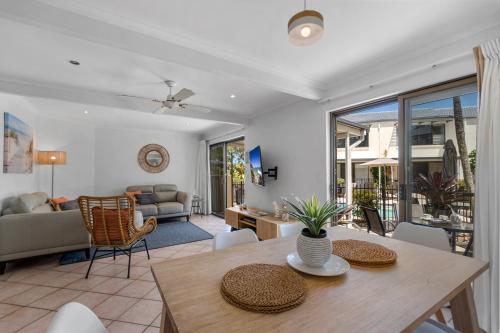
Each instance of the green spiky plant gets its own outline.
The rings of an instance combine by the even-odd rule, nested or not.
[[[304,224],[309,231],[311,237],[319,237],[322,229],[329,221],[329,220],[341,210],[334,201],[327,201],[322,204],[319,203],[318,197],[315,195],[309,199],[304,201],[299,198],[295,198],[299,204],[295,204],[285,199],[292,209],[288,214]]]

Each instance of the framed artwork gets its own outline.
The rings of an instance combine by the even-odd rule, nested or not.
[[[33,144],[33,132],[32,128],[20,119],[5,111],[4,116],[4,144],[3,167],[3,173],[32,173],[33,167],[33,153],[34,149]]]

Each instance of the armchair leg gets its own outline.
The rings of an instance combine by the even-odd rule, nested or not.
[[[146,239],[144,237],[142,240],[144,244],[147,254],[148,260],[150,259],[150,256],[148,248]]]
[[[188,215],[186,217],[188,223],[190,220],[190,215]]]
[[[0,262],[0,275],[3,275],[5,273],[6,269],[6,267],[7,263],[5,262]]]
[[[117,259],[116,258],[116,249],[117,248],[113,247],[113,260]]]
[[[91,250],[90,248],[86,248],[85,250],[84,248],[85,256],[86,260],[89,260],[90,258],[90,250]]]
[[[94,260],[97,252],[98,252],[97,248],[96,248],[92,256],[91,262],[90,263],[86,274],[85,279],[87,279],[89,274]]]
[[[131,265],[132,251],[132,245],[129,249],[128,267],[127,276],[127,280],[130,276],[130,269]]]

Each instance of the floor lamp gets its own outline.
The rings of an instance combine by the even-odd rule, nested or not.
[[[37,158],[38,164],[43,165],[51,165],[52,172],[51,185],[51,198],[55,197],[54,196],[54,165],[66,165],[66,152],[62,151],[38,151],[38,155]]]

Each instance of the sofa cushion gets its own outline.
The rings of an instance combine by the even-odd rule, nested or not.
[[[158,215],[158,209],[156,205],[152,204],[147,204],[149,205],[137,205],[136,208],[136,210],[141,211],[144,217],[154,216]]]
[[[138,185],[134,186],[129,186],[126,188],[126,192],[134,192],[139,191],[142,193],[153,193],[153,186],[151,185]]]
[[[151,193],[145,193],[143,194],[136,194],[135,196],[137,200],[138,204],[143,205],[147,205],[156,203],[156,198],[155,194]]]
[[[71,201],[64,202],[59,204],[60,209],[63,211],[70,210],[74,210],[79,209],[79,205],[77,201],[78,200],[69,200]]]
[[[167,215],[171,214],[182,213],[184,208],[182,204],[177,202],[165,202],[157,204],[158,208],[158,215]]]
[[[156,202],[160,203],[165,202],[176,202],[177,192],[175,191],[167,191],[163,192],[155,192]]]
[[[52,205],[48,203],[46,204],[44,204],[37,207],[32,210],[32,213],[49,213],[54,211]]]
[[[42,192],[37,192],[29,194],[24,194],[18,197],[14,205],[10,208],[16,213],[30,213],[33,209],[46,203],[48,198],[48,195]]]
[[[168,192],[172,191],[176,192],[177,190],[177,185],[173,184],[157,184],[159,185],[154,185],[154,192]]]

